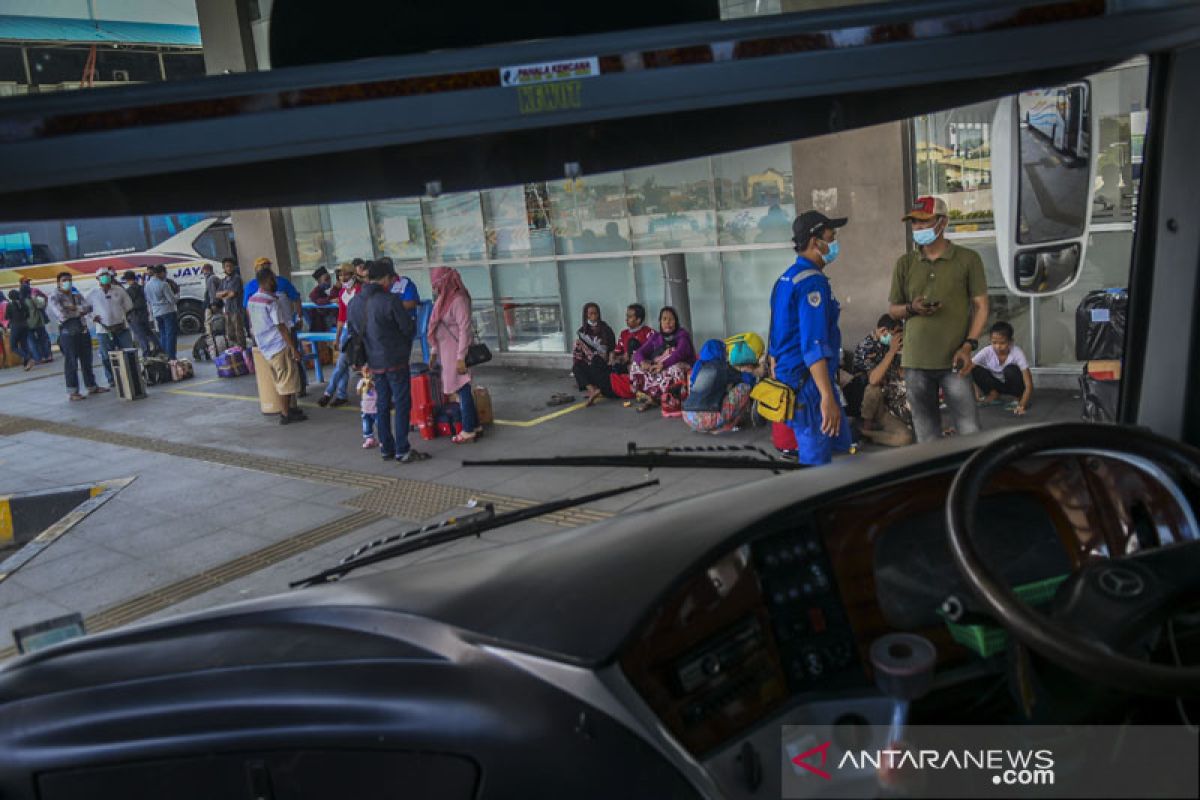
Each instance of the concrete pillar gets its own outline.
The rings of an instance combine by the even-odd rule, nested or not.
[[[196,0],[196,5],[206,71],[210,75],[258,70],[259,65],[248,0]],[[279,209],[257,209],[233,212],[232,221],[240,271],[246,281],[254,276],[254,260],[264,256],[271,259],[278,274],[290,277],[292,265],[291,252],[283,211]]]
[[[905,225],[900,221],[911,201],[905,175],[903,122],[897,122],[793,142],[792,153],[797,215],[812,207],[831,217],[848,216],[849,224],[838,232],[841,254],[827,272],[842,308],[841,327],[844,348],[850,349],[869,332],[880,315],[887,312],[892,271],[897,258],[906,251],[908,239]]]
[[[681,253],[671,253],[660,256],[663,273],[664,291],[664,305],[674,307],[680,317],[677,321],[680,326],[689,331],[693,330],[691,317],[690,298],[688,286],[688,279],[685,255]]]
[[[215,75],[230,72],[256,71],[258,67],[249,9],[248,0],[195,0],[207,75]]]
[[[257,258],[264,257],[271,259],[276,273],[290,278],[292,273],[291,249],[281,209],[257,209],[246,211],[234,211],[232,217],[239,267],[244,280],[250,280],[254,275],[254,263]]]

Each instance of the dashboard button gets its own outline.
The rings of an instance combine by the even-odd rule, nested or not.
[[[711,676],[715,675],[721,671],[721,661],[716,655],[709,655],[704,658],[702,662],[702,669],[705,674]]]
[[[820,545],[818,541],[815,537],[811,537],[806,540],[806,545],[809,552],[814,554],[819,553],[820,549]]]
[[[804,653],[804,659],[805,669],[809,677],[816,679],[824,675],[826,668],[825,660],[821,653],[817,651],[810,650]]]

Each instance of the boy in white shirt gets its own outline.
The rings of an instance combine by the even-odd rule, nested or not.
[[[1009,323],[1001,321],[994,324],[990,330],[991,344],[974,355],[971,373],[979,402],[990,405],[998,404],[1002,395],[1016,397],[1016,401],[1009,404],[1009,408],[1018,416],[1024,415],[1028,408],[1033,390],[1032,376],[1026,356],[1021,349],[1013,343],[1014,330]]]

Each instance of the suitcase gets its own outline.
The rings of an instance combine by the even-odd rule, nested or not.
[[[135,348],[129,349],[113,350],[108,353],[114,378],[115,388],[120,399],[125,400],[135,400],[147,398],[146,387],[139,358],[139,351]]]
[[[410,421],[410,427],[415,427],[423,439],[430,440],[436,437],[436,428],[434,418],[434,406],[431,375],[427,369],[410,375],[411,398]]]
[[[776,449],[782,452],[790,452],[795,453],[798,449],[798,445],[793,431],[787,424],[779,422],[772,422],[772,443]]]
[[[481,426],[487,424],[492,424],[494,421],[492,403],[489,391],[486,387],[477,386],[473,388],[473,394],[476,408],[478,424]]]
[[[171,374],[171,381],[180,381],[192,378],[194,375],[194,368],[191,361],[184,359],[176,359],[168,362]]]

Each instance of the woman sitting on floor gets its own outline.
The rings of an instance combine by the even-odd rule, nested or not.
[[[682,405],[684,422],[695,431],[715,434],[734,431],[741,425],[750,407],[750,392],[755,382],[756,360],[738,368],[727,361],[725,342],[714,339],[705,343],[691,374],[690,390]]]
[[[678,315],[674,308],[667,306],[660,311],[659,328],[634,354],[630,372],[631,385],[638,397],[637,411],[642,412],[660,403],[664,417],[677,417],[682,415],[682,399],[686,395],[690,368],[696,356],[690,334],[679,325]]]
[[[587,405],[592,405],[602,395],[613,397],[610,378],[612,369],[611,364],[617,339],[611,328],[602,320],[600,308],[595,302],[587,302],[583,308],[583,321],[577,332],[573,353],[573,374],[579,389],[587,392]]]

